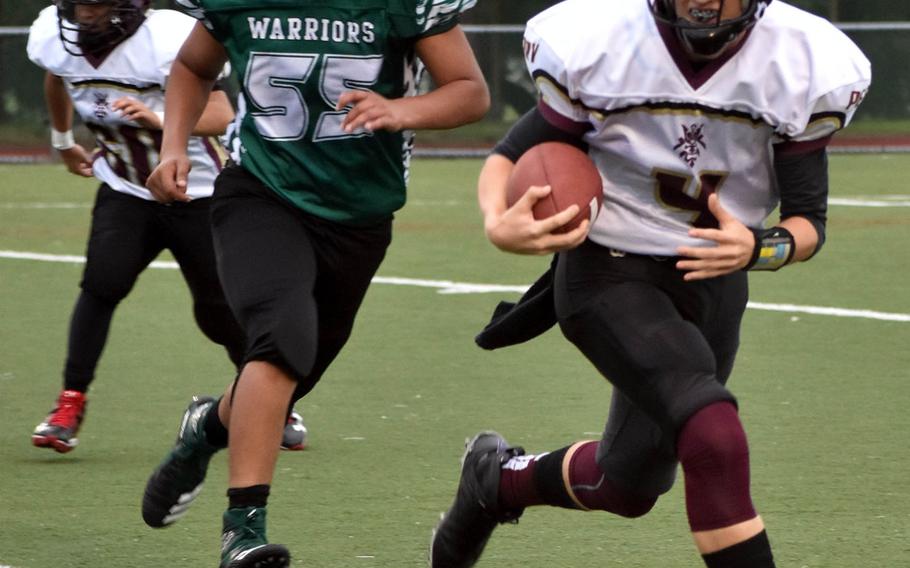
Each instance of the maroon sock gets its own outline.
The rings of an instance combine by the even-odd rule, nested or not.
[[[687,514],[692,532],[719,529],[752,519],[757,516],[750,495],[748,444],[736,408],[732,403],[724,401],[714,403],[699,410],[684,424],[677,441],[677,452],[684,471]]]
[[[537,461],[549,455],[549,454],[541,455],[526,455],[514,457],[506,463],[501,471],[499,490],[499,504],[503,510],[517,510],[528,506],[544,504],[545,500],[541,496],[537,488],[535,477],[535,472],[537,468]]]

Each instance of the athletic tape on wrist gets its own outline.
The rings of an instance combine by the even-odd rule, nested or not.
[[[59,151],[67,150],[74,147],[76,145],[74,137],[73,131],[69,130],[65,132],[61,132],[51,127],[51,146],[55,149]]]
[[[755,246],[751,259],[743,270],[760,270],[775,271],[790,262],[795,251],[795,245],[793,236],[788,230],[782,227],[774,227],[769,229],[750,229],[753,233],[755,240]]]

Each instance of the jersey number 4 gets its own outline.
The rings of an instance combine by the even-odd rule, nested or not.
[[[653,175],[656,181],[655,194],[656,200],[665,207],[678,211],[691,212],[690,224],[698,228],[718,228],[718,221],[708,209],[708,198],[712,193],[719,192],[728,174],[724,172],[701,172],[697,181],[690,175],[655,168]]]
[[[287,141],[302,139],[308,129],[312,113],[327,107],[331,110],[319,111],[312,141],[317,142],[364,136],[371,134],[363,129],[349,133],[344,132],[342,125],[347,110],[335,110],[339,98],[342,93],[352,89],[369,87],[377,82],[383,61],[382,56],[355,56],[253,52],[250,57],[245,75],[245,90],[250,100],[258,109],[249,111],[260,134],[268,140]],[[321,58],[322,64],[318,79],[318,84],[321,101],[304,101],[303,85],[309,81]]]

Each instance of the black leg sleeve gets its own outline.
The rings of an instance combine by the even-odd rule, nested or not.
[[[101,299],[87,292],[83,291],[77,300],[70,323],[67,357],[64,370],[64,389],[86,392],[94,377],[94,373],[108,336],[110,325],[117,303]]]

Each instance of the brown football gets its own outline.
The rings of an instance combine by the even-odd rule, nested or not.
[[[602,180],[599,172],[593,162],[586,153],[574,146],[559,142],[547,142],[536,145],[523,154],[513,168],[507,186],[507,202],[510,207],[521,198],[530,186],[551,186],[551,193],[537,202],[533,208],[533,216],[538,220],[546,218],[566,209],[573,204],[579,205],[579,213],[571,221],[554,231],[558,233],[566,233],[576,228],[584,219],[588,219],[593,223],[602,203],[603,193]]]

